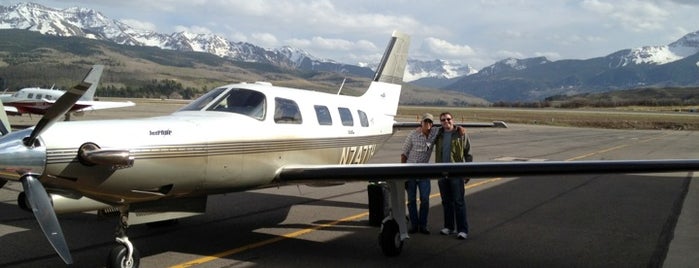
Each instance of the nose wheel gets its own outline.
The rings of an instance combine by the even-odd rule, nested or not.
[[[119,244],[112,248],[108,257],[106,267],[123,268],[134,268],[139,267],[140,261],[140,253],[135,248],[127,246],[123,244]]]
[[[120,208],[120,221],[116,231],[116,241],[118,244],[111,250],[107,259],[106,268],[135,268],[139,267],[140,261],[140,254],[127,237],[126,232],[128,225],[128,208]]]

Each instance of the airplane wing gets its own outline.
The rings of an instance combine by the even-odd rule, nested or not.
[[[333,165],[309,165],[287,166],[281,169],[276,178],[279,182],[293,182],[298,183],[313,182],[379,180],[379,181],[411,178],[418,177],[436,179],[446,177],[482,178],[495,177],[514,177],[518,176],[592,174],[621,173],[657,173],[699,170],[699,159],[672,159],[668,160],[608,160],[586,161],[552,161],[530,162],[473,162],[463,163],[385,164]]]
[[[20,113],[16,107],[10,106],[3,106],[6,115],[19,115]]]
[[[476,122],[456,123],[455,126],[461,126],[467,128],[486,128],[490,127],[495,128],[507,128],[507,124],[503,121],[494,121],[491,123],[480,123]],[[420,122],[395,122],[393,125],[394,128],[414,128],[420,126]],[[433,122],[433,126],[440,127],[441,123],[437,122]]]
[[[84,107],[74,111],[81,112],[95,110],[108,109],[135,106],[135,103],[128,101],[122,102],[100,101],[79,101],[75,104]]]

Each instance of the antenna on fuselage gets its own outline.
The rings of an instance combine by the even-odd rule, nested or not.
[[[340,87],[337,93],[337,95],[340,95],[341,91],[342,90],[346,80],[346,77],[345,77],[342,82]]]

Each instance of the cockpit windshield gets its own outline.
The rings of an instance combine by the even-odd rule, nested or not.
[[[241,114],[249,116],[259,120],[263,120],[265,116],[266,104],[266,100],[265,95],[257,91],[239,88],[232,88],[226,92],[227,88],[217,88],[207,93],[183,108],[179,111],[196,111],[204,109],[208,111],[212,111],[229,112]]]
[[[195,100],[189,104],[178,110],[179,111],[199,111],[203,109],[205,107],[211,102],[218,97],[221,93],[225,91],[226,89],[225,87],[221,87],[212,90],[203,95]]]

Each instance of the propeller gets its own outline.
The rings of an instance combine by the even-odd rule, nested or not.
[[[28,139],[25,140],[25,145],[32,146],[39,135],[59,119],[62,115],[66,114],[81,97],[82,97],[92,84],[98,83],[103,67],[102,65],[95,65],[82,81],[82,82],[66,92],[49,108],[37,124]]]
[[[66,241],[52,205],[51,200],[46,190],[38,179],[39,175],[43,172],[42,167],[36,167],[36,169],[27,169],[21,168],[17,170],[23,170],[20,178],[27,201],[45,236],[49,241],[52,246],[66,264],[72,264],[73,261]],[[31,162],[30,152],[39,146],[37,140],[39,136],[59,119],[61,115],[66,114],[91,85],[97,83],[103,66],[99,65],[95,65],[82,81],[82,82],[66,92],[49,108],[34,128],[29,136],[22,141],[24,149],[13,147],[26,158],[23,158],[26,164]],[[41,155],[33,157],[45,159],[45,155]],[[12,140],[6,143],[11,144]]]
[[[66,241],[54,210],[53,209],[49,196],[45,189],[39,181],[39,180],[32,175],[26,175],[21,181],[28,202],[43,232],[55,250],[66,264],[72,264],[73,261]]]

